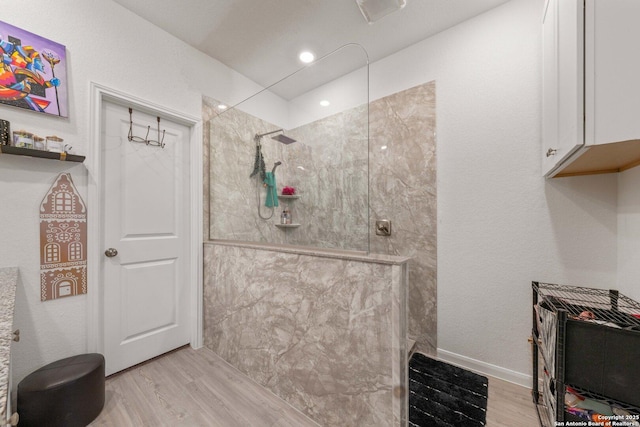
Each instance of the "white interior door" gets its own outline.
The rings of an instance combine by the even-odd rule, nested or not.
[[[104,101],[102,105],[103,134],[101,139],[103,196],[103,241],[105,254],[102,258],[104,300],[104,351],[107,375],[114,373],[186,344],[190,342],[189,307],[189,246],[190,242],[189,183],[189,127],[161,118],[160,127],[164,132],[164,148],[128,140],[130,121],[128,107]],[[144,139],[150,124],[149,139],[158,139],[157,117],[133,109],[133,135]]]

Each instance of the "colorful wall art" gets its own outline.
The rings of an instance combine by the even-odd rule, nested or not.
[[[0,55],[2,59],[0,63],[0,103],[30,110],[64,117],[68,117],[67,97],[66,60],[66,53],[65,46],[8,24],[0,20]]]
[[[86,253],[87,249],[87,213],[86,206],[73,183],[69,173],[61,173],[47,193],[40,206],[40,245],[41,267],[41,300],[44,301],[87,293]]]

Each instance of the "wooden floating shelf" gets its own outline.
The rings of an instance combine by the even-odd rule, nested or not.
[[[278,195],[278,198],[281,199],[297,199],[301,197],[298,195]]]
[[[4,154],[8,154],[25,156],[57,160],[83,163],[86,157],[86,156],[70,154],[65,152],[61,153],[25,148],[6,145],[0,145],[0,152]]]
[[[301,226],[301,224],[275,224],[276,227],[281,228],[296,228]]]

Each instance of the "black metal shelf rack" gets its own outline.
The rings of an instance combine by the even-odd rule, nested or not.
[[[587,421],[565,411],[564,399],[566,386],[576,389],[580,394],[623,409],[633,414],[640,414],[640,333],[640,304],[614,290],[606,290],[536,282],[532,282],[533,297],[532,324],[533,354],[533,400],[542,426],[553,426],[566,421]],[[541,359],[543,366],[542,391],[539,384]]]

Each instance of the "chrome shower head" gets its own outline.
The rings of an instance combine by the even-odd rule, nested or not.
[[[297,141],[294,139],[286,136],[283,129],[279,129],[272,131],[261,134],[256,134],[254,138],[254,139],[258,144],[262,137],[278,133],[278,135],[272,136],[272,140],[273,139],[282,143],[286,144],[290,144]]]
[[[282,133],[282,134],[277,135],[272,137],[272,139],[273,139],[280,142],[284,144],[290,144],[296,142],[296,140],[292,138],[288,137]]]

